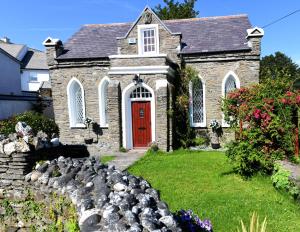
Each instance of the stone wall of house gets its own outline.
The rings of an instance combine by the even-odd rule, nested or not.
[[[246,86],[260,82],[259,81],[259,55],[254,54],[250,53],[239,53],[217,54],[195,57],[185,57],[186,65],[192,66],[199,72],[199,76],[205,85],[205,95],[206,117],[207,126],[209,126],[210,120],[215,119],[221,122],[223,118],[221,108],[222,89],[222,85],[224,78],[230,73],[228,72],[233,72],[237,76],[240,81],[240,86]]]
[[[99,94],[98,87],[100,82],[107,74],[108,68],[104,66],[72,66],[72,63],[63,63],[63,66],[70,66],[64,68],[54,69],[50,70],[50,74],[52,87],[53,107],[54,108],[55,120],[60,129],[60,138],[62,143],[73,144],[77,144],[84,143],[84,138],[88,138],[89,134],[87,128],[70,128],[68,107],[67,86],[71,79],[75,78],[80,81],[84,89],[85,111],[86,116],[92,118],[96,123],[100,124],[99,101]],[[94,141],[98,141],[101,146],[109,148],[109,134],[107,128],[101,128],[98,134],[93,133],[92,128],[90,134]]]
[[[164,54],[168,54],[168,55],[174,62],[178,62],[180,60],[179,59],[177,55],[178,50],[177,49],[180,44],[181,39],[179,35],[173,35],[168,31],[163,26],[157,19],[156,17],[152,16],[152,20],[151,24],[158,24],[159,34],[159,53]],[[138,42],[135,44],[129,44],[128,42],[128,38],[136,38],[137,42],[138,40],[138,25],[145,25],[145,21],[143,16],[142,16],[135,26],[132,29],[128,36],[125,38],[118,39],[118,46],[120,49],[120,54],[125,55],[134,55],[138,54]],[[146,13],[150,11],[148,10],[147,9]]]
[[[122,96],[122,91],[129,85],[133,83],[132,79],[134,78],[134,74],[118,75],[108,75],[108,66],[99,65],[93,66],[87,61],[86,63],[60,62],[50,68],[50,74],[53,91],[52,93],[55,116],[55,120],[60,129],[60,139],[62,143],[71,144],[77,144],[84,143],[84,138],[88,138],[88,129],[84,128],[70,128],[69,121],[67,90],[67,85],[72,78],[78,79],[82,85],[84,89],[86,116],[91,117],[96,122],[100,123],[99,102],[99,98],[98,87],[101,80],[106,76],[110,78],[111,82],[109,85],[108,98],[108,116],[109,122],[108,128],[101,128],[100,133],[97,135],[91,131],[91,135],[97,143],[94,144],[94,148],[89,148],[92,154],[96,154],[99,151],[118,151],[122,144],[122,112],[121,108]],[[165,106],[157,107],[156,118],[161,124],[156,126],[157,130],[156,136],[161,138],[170,136],[160,128],[164,125],[167,130],[168,124],[166,117],[168,106],[165,93]],[[140,76],[144,83],[154,90],[156,101],[159,103],[156,92],[156,80],[173,80],[165,74],[144,74]],[[123,66],[130,62],[126,59],[116,59],[114,64]],[[137,58],[135,62],[138,64],[142,62],[149,65],[152,63],[152,59],[146,60]],[[162,142],[161,145],[163,150],[169,150],[170,144],[166,142]],[[165,56],[160,62],[167,63]],[[165,116],[160,118],[161,114]]]

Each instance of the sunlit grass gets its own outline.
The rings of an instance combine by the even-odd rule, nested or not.
[[[256,176],[249,180],[244,180],[239,176],[233,173],[231,165],[228,163],[224,153],[218,152],[192,152],[183,150],[179,150],[169,154],[164,153],[154,154],[148,154],[129,168],[129,172],[136,175],[141,176],[150,182],[152,186],[160,191],[161,198],[168,203],[172,211],[183,209],[191,209],[202,218],[207,218],[211,219],[214,227],[214,231],[236,231],[240,224],[240,220],[248,221],[253,212],[257,212],[260,218],[267,217],[267,231],[283,232],[288,231],[300,231],[300,205],[294,202],[287,194],[276,191],[272,185],[270,178],[265,176]]]

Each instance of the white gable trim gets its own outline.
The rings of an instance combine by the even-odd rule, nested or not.
[[[149,6],[146,6],[135,22],[133,24],[129,30],[124,37],[117,37],[117,39],[123,39],[127,38],[130,33],[137,24],[143,15],[146,10],[149,10],[163,27],[171,34],[174,35],[181,35],[181,33],[180,32],[172,33],[170,30],[162,21]]]
[[[168,55],[166,54],[138,54],[136,55],[111,55],[110,54],[109,59],[120,59],[137,58],[168,58]]]
[[[132,149],[133,147],[132,125],[132,119],[131,102],[130,95],[133,90],[137,87],[134,83],[130,83],[122,92],[122,121],[123,143],[123,147],[127,149]],[[151,101],[151,132],[152,142],[154,142],[156,137],[156,125],[155,116],[156,112],[155,107],[155,95],[153,89],[144,83],[142,83],[139,85],[149,90],[152,95],[151,99],[147,99]]]
[[[234,78],[236,84],[236,88],[239,89],[240,87],[240,81],[238,77],[235,73],[236,72],[230,71],[225,75],[224,79],[223,77],[222,86],[222,97],[225,98],[225,87],[227,79],[231,76]],[[224,120],[224,115],[222,112],[222,125],[223,127],[227,127],[231,126]]]
[[[264,36],[264,31],[263,29],[258,27],[253,27],[255,28],[247,29],[247,37],[245,38],[254,37],[260,37]]]
[[[168,66],[131,66],[129,67],[112,67],[108,73],[109,75],[113,75],[132,74],[164,74],[173,73],[174,71],[173,69]]]
[[[105,113],[105,105],[106,103],[104,97],[104,93],[105,89],[104,89],[106,82],[110,83],[110,79],[106,76],[104,77],[103,77],[98,86],[99,102],[99,107],[100,127],[108,127],[108,124],[107,119]]]
[[[86,126],[85,125],[81,123],[79,124],[75,124],[71,114],[72,110],[71,108],[72,106],[71,102],[70,89],[71,85],[74,81],[78,83],[80,87],[82,94],[83,114],[83,118],[85,118],[85,95],[83,86],[79,80],[77,78],[73,77],[68,83],[67,88],[67,93],[68,105],[69,123],[70,128],[86,128]]]

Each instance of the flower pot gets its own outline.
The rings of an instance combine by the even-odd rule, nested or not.
[[[220,148],[220,144],[218,143],[212,143],[211,145],[213,149],[219,149]]]
[[[84,139],[86,145],[87,144],[92,144],[93,142],[93,138],[88,138],[90,139]]]

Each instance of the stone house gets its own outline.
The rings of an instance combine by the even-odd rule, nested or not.
[[[164,150],[172,150],[173,128],[176,124],[168,113],[173,107],[173,102],[175,79],[178,74],[178,69],[184,65],[190,65],[199,72],[199,83],[190,85],[190,109],[191,127],[204,130],[208,128],[210,120],[216,119],[226,127],[220,107],[220,98],[232,89],[258,82],[261,39],[264,31],[258,27],[252,28],[247,15],[241,15],[161,21],[151,8],[146,7],[134,23],[130,23],[85,25],[64,44],[58,39],[48,38],[44,41],[50,73],[55,119],[60,129],[61,141],[65,143],[83,143],[84,139],[88,137],[88,131],[84,123],[85,117],[91,117],[98,125],[93,136],[99,149],[109,148],[116,151],[121,147],[128,149],[147,147],[153,142],[157,142],[160,148]]]

